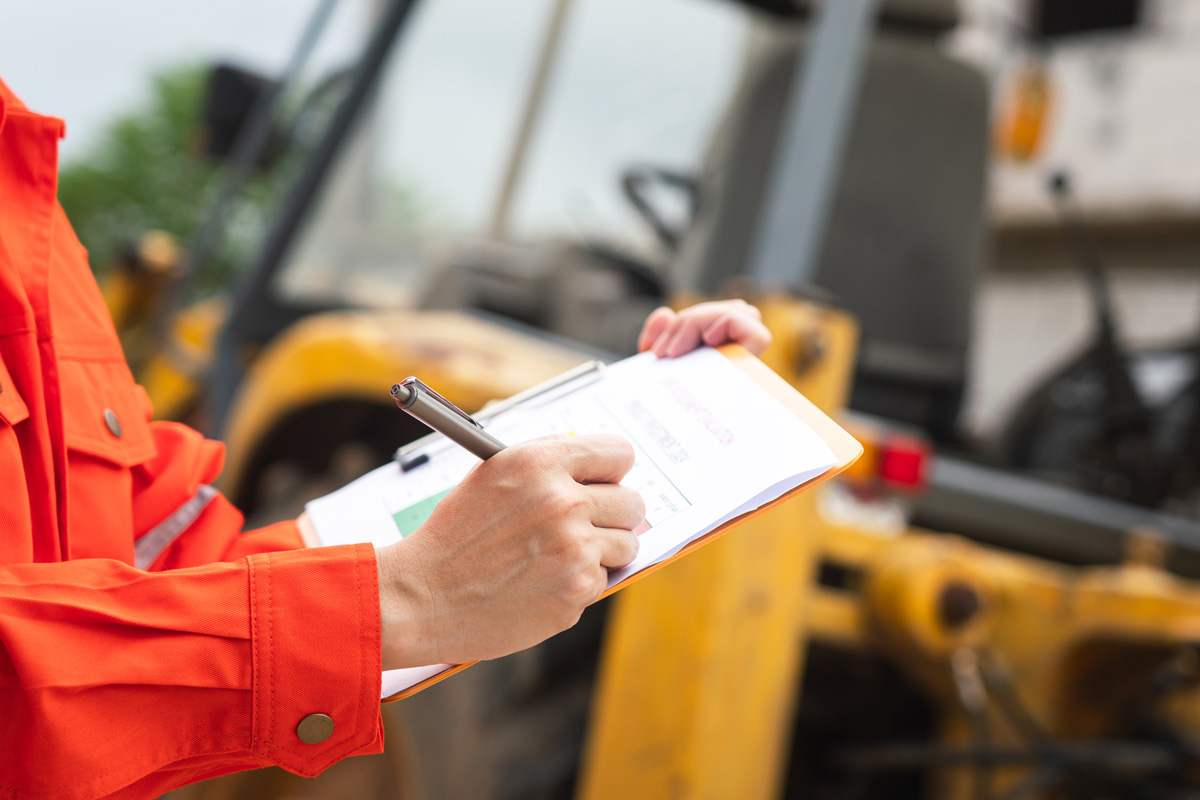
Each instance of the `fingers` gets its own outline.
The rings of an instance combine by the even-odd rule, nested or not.
[[[582,484],[617,484],[628,472],[634,464],[634,451],[632,445],[621,437],[609,434],[594,434],[570,438],[557,444],[565,449],[564,460],[568,472],[575,481]]]
[[[650,349],[660,357],[677,357],[693,350],[703,344],[715,346],[729,342],[740,343],[756,355],[760,355],[771,342],[771,334],[761,322],[761,313],[757,308],[739,299],[699,304],[676,314],[668,309],[657,309],[646,321],[639,343],[640,350]]]
[[[675,357],[690,352],[700,346],[702,335],[707,324],[706,319],[700,315],[685,315],[679,317],[662,347],[655,347],[655,353],[661,357]]]
[[[636,558],[639,548],[639,538],[629,530],[623,529],[598,529],[600,548],[600,564],[612,570],[626,566]]]
[[[705,343],[711,346],[716,346],[729,342],[737,342],[756,356],[761,356],[773,339],[769,330],[757,319],[751,318],[745,314],[731,311],[723,314],[703,332],[702,338]]]
[[[593,525],[600,528],[613,528],[632,530],[638,527],[645,518],[645,502],[635,490],[623,486],[608,484],[599,484],[587,487],[589,501],[591,505],[590,520]]]
[[[638,342],[638,352],[644,352],[650,349],[664,333],[670,328],[676,317],[675,311],[666,307],[660,307],[650,314],[644,324]]]

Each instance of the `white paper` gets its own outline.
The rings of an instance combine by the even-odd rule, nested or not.
[[[730,519],[758,507],[833,467],[836,458],[819,436],[720,353],[705,348],[678,359],[660,359],[646,353],[607,367],[604,380],[586,380],[565,386],[498,415],[486,425],[492,434],[509,444],[549,434],[615,433],[629,440],[635,449],[635,465],[622,483],[639,491],[646,501],[647,517],[640,534],[640,551],[632,565],[610,573],[610,586],[668,557]],[[424,447],[430,461],[405,473],[394,463],[375,470],[334,493],[306,505],[318,538],[325,546],[369,541],[378,547],[393,543],[417,528],[444,493],[454,487],[477,459],[443,438]],[[383,697],[400,692],[444,670],[445,665],[384,672]]]

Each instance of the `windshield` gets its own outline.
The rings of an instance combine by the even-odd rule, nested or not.
[[[343,301],[356,305],[413,304],[434,265],[458,242],[486,237],[490,227],[556,0],[424,0],[393,52],[370,111],[344,148],[310,218],[279,275],[278,288],[287,300]],[[523,244],[551,240],[600,241],[638,253],[654,254],[653,236],[622,195],[621,178],[629,167],[647,164],[684,173],[695,173],[738,76],[748,27],[745,15],[735,4],[708,0],[575,0],[569,2],[540,108],[531,127],[527,151],[500,237]]]

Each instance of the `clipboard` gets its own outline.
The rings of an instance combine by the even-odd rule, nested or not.
[[[863,453],[863,446],[841,427],[762,362],[740,345],[728,344],[716,349],[785,408],[794,414],[825,442],[835,458],[833,466],[811,479],[785,492],[778,497],[727,521],[702,536],[691,541],[674,554],[642,569],[607,589],[597,602],[668,565],[733,530],[745,522],[790,499],[801,492],[807,491],[842,472],[854,463]],[[602,378],[603,362],[588,362],[558,377],[489,407],[475,416],[484,419],[593,372]],[[387,703],[407,698],[477,663],[469,662],[451,667],[382,700]],[[398,449],[396,456],[398,463],[408,454],[427,443],[430,436]]]

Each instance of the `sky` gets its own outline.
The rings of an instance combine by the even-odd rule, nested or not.
[[[515,214],[517,223],[533,230],[540,226],[617,228],[631,224],[615,186],[624,165],[636,162],[682,167],[698,163],[740,55],[730,4],[712,0],[575,0],[560,66]],[[269,74],[279,73],[317,0],[0,0],[0,76],[36,110],[66,118],[67,138],[60,147],[64,161],[80,160],[107,120],[144,98],[151,72],[183,62],[230,60]],[[1194,208],[1200,201],[1200,165],[1192,144],[1200,133],[1200,114],[1170,98],[1186,96],[1200,67],[1200,1],[1158,0],[1145,36],[1125,37],[1121,44],[1065,46],[1053,62],[1058,91],[1043,156],[1033,166],[1000,167],[993,183],[994,202],[1001,214],[1047,214],[1039,176],[1047,163],[1066,164],[1090,175],[1087,204]],[[532,59],[551,0],[422,0],[404,54],[404,73],[392,81],[394,101],[385,128],[384,162],[439,208],[439,214],[474,228],[489,214]],[[315,60],[317,70],[347,61],[368,26],[366,10],[374,0],[342,0]],[[1012,60],[994,29],[1017,0],[966,0],[967,31],[989,71]]]
[[[621,170],[636,162],[688,167],[699,162],[720,107],[734,83],[742,54],[744,26],[731,4],[714,0],[573,0],[556,73],[514,214],[515,224],[533,234],[591,226],[608,230],[640,228],[618,191]],[[65,118],[68,132],[60,151],[64,163],[85,158],[89,145],[112,116],[135,106],[145,95],[152,72],[184,62],[231,61],[269,75],[281,72],[317,0],[104,0],[0,0],[0,75],[33,109]],[[411,185],[433,208],[433,216],[467,230],[479,229],[489,217],[552,0],[423,0],[418,6],[385,81],[386,108],[380,119],[377,160],[393,179]],[[312,76],[349,61],[369,26],[370,0],[341,0],[313,61]]]
[[[268,72],[280,72],[315,3],[310,0],[205,0],[201,2],[153,2],[149,0],[0,0],[0,76],[33,110],[65,118],[68,132],[60,150],[64,161],[80,157],[107,119],[143,100],[152,72],[184,62],[201,62],[227,59]],[[326,61],[351,47],[363,25],[359,14],[337,12],[328,32],[329,43],[319,54]]]

